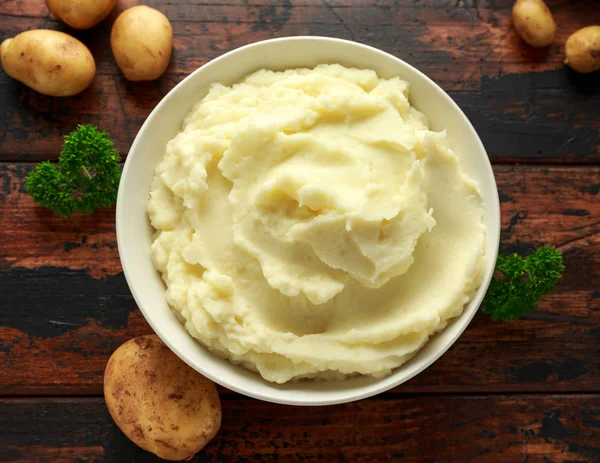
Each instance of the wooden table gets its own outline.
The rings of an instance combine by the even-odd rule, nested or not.
[[[197,457],[197,461],[385,461],[600,462],[600,74],[578,75],[563,67],[562,45],[572,31],[589,24],[600,24],[600,4],[595,0],[556,0],[549,2],[559,27],[556,43],[549,51],[536,52],[523,45],[510,25],[511,0],[402,0],[398,2],[362,0],[301,0],[153,1],[143,2],[160,8],[172,21],[175,34],[173,61],[165,77],[155,82],[133,84],[124,80],[114,62],[109,47],[110,26],[117,12],[95,30],[74,33],[90,47],[97,61],[97,76],[91,88],[75,98],[56,99],[40,96],[0,72],[0,417],[0,461],[155,461],[125,438],[111,421],[102,397],[103,370],[110,354],[125,340],[151,331],[132,299],[121,270],[116,246],[113,209],[64,220],[35,205],[24,191],[24,178],[38,160],[57,158],[63,137],[79,123],[93,123],[110,132],[123,157],[146,116],[162,97],[190,71],[229,50],[254,41],[287,35],[324,35],[357,40],[380,48],[408,61],[438,82],[458,103],[476,127],[492,159],[502,202],[502,252],[527,252],[539,244],[555,244],[563,251],[567,271],[557,292],[544,300],[539,311],[512,323],[496,323],[479,313],[452,349],[424,373],[389,393],[353,404],[316,408],[271,405],[222,390],[223,426],[217,438]],[[0,0],[0,28],[3,38],[34,27],[69,30],[50,16],[42,0]]]

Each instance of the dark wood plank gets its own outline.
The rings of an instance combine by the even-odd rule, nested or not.
[[[321,461],[381,462],[386,461],[433,462],[459,461],[464,462],[591,462],[600,460],[600,446],[597,437],[600,433],[600,395],[552,396],[474,396],[408,397],[401,399],[373,399],[339,406],[304,408],[277,405],[241,398],[236,395],[223,399],[223,424],[218,436],[192,461],[205,462],[292,461],[296,462]],[[102,398],[75,399],[16,399],[0,401],[0,453],[11,462],[47,461],[66,462],[78,461],[129,462],[159,461],[154,457],[133,445],[118,429],[109,416]]]
[[[32,164],[0,164],[0,276],[0,293],[3,297],[0,313],[0,363],[5,374],[0,377],[0,395],[40,394],[100,394],[103,372],[108,357],[119,344],[134,336],[149,333],[150,329],[135,306],[121,271],[115,240],[112,209],[64,220],[34,205],[23,189],[24,178]],[[502,202],[502,251],[527,253],[536,244],[554,244],[564,251],[567,272],[557,292],[543,301],[540,310],[525,319],[509,323],[495,323],[480,313],[454,347],[428,370],[394,391],[398,393],[537,391],[600,392],[600,365],[598,361],[600,332],[600,168],[495,166]]]
[[[254,1],[231,0],[227,2],[179,0],[167,3],[154,0],[145,2],[164,11],[173,22],[175,37],[173,60],[167,74],[155,82],[132,84],[123,79],[112,58],[109,43],[110,26],[117,13],[135,0],[125,0],[106,22],[89,31],[75,32],[51,18],[42,2],[8,1],[0,3],[0,29],[6,37],[31,28],[51,28],[73,33],[89,46],[97,60],[98,75],[91,88],[78,96],[57,100],[39,95],[0,73],[0,122],[4,128],[0,136],[0,160],[11,161],[53,158],[59,152],[63,136],[81,122],[94,123],[111,133],[119,150],[125,155],[142,122],[156,104],[173,86],[194,69],[227,51],[258,40],[289,35],[324,35],[350,39],[373,45],[408,61],[437,81],[459,104],[474,124],[494,161],[520,161],[554,163],[600,163],[599,135],[600,131],[600,91],[598,73],[586,76],[578,75],[563,67],[562,45],[570,33],[587,24],[600,23],[600,11],[595,0],[578,1],[556,0],[548,1],[560,27],[555,45],[547,52],[531,51],[516,35],[510,23],[511,0],[433,0],[415,3],[411,0],[371,2],[366,0],[299,0],[280,2],[274,0]]]

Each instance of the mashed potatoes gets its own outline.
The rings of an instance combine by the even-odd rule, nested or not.
[[[480,283],[484,249],[483,207],[477,185],[463,172],[456,154],[447,145],[446,134],[429,131],[426,117],[408,104],[408,84],[398,79],[383,80],[370,70],[348,69],[338,65],[322,65],[312,70],[258,71],[231,88],[216,84],[184,120],[182,132],[168,143],[164,159],[157,169],[150,193],[148,212],[156,233],[152,249],[154,261],[167,286],[166,299],[192,336],[217,354],[260,373],[267,380],[279,383],[301,378],[340,378],[357,374],[382,377],[412,357],[433,333],[445,327],[449,319],[458,316]]]

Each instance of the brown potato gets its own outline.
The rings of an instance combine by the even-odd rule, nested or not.
[[[534,47],[547,47],[554,41],[556,34],[557,26],[549,9],[543,0],[517,0],[514,5],[512,11],[512,17],[515,28],[520,36],[530,45]]]
[[[94,59],[88,48],[80,41],[62,32],[41,29],[27,31],[5,40],[0,44],[0,59],[7,74],[40,93],[50,96],[70,96],[79,93],[88,87],[94,79],[96,67]]]
[[[183,362],[155,335],[139,336],[123,344],[114,352],[107,364],[104,380],[104,395],[109,412],[118,426],[129,439],[142,448],[168,460],[180,460],[189,459],[206,445],[218,432],[221,422],[221,405],[215,385]]]
[[[158,78],[166,71],[171,57],[173,33],[170,22],[161,12],[149,7],[141,5],[127,9],[116,19],[111,32],[111,45],[114,57],[120,69],[128,80],[135,81],[153,80]]]
[[[567,40],[565,46],[566,64],[579,73],[589,73],[600,70],[600,25],[594,25],[580,29],[572,34]]]
[[[53,15],[75,29],[81,30],[90,28],[96,25],[106,18],[115,6],[117,0],[45,0],[46,5]]]

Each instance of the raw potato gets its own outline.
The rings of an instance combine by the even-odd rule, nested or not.
[[[221,422],[221,405],[215,385],[188,366],[167,348],[156,335],[147,335],[130,340],[118,348],[108,361],[104,379],[104,393],[109,412],[116,423],[126,436],[139,446],[166,460],[181,460],[190,458],[207,444],[218,432]]]
[[[555,38],[557,26],[549,9],[543,0],[517,0],[513,7],[512,14],[513,21],[515,28],[520,36],[530,45],[534,47],[545,47],[551,45]]]
[[[167,69],[171,55],[173,34],[170,22],[161,12],[149,7],[141,5],[126,9],[116,20],[111,31],[111,46],[116,62],[126,78],[132,81],[154,80],[160,77]]]
[[[96,67],[94,59],[88,48],[80,41],[64,33],[56,31],[39,29],[24,32],[12,38],[4,40],[0,46],[0,56],[4,69],[8,75],[18,80],[32,89],[49,96],[71,96],[81,92],[89,86],[94,79]]]
[[[45,0],[46,5],[53,15],[75,29],[83,30],[95,26],[107,17],[115,6],[117,0]]]
[[[573,33],[567,40],[565,46],[566,64],[576,71],[582,73],[589,73],[600,70],[600,24],[583,28]]]

